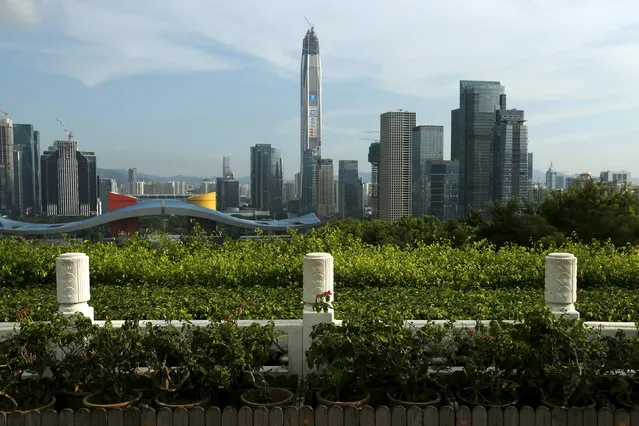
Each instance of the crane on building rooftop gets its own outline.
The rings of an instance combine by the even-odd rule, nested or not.
[[[57,120],[58,124],[62,127],[67,135],[69,141],[71,141],[73,138],[73,133],[64,125],[65,124],[58,119]]]

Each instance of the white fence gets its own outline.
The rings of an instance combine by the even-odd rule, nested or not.
[[[334,319],[334,313],[331,307],[327,312],[315,312],[313,306],[316,301],[316,295],[330,291],[330,301],[334,299],[333,272],[333,257],[327,253],[309,253],[303,259],[303,314],[301,320],[275,320],[275,329],[282,334],[278,343],[285,353],[280,360],[282,365],[273,371],[283,373],[305,376],[308,369],[305,358],[305,354],[311,343],[310,334],[314,325],[319,323],[342,322]],[[90,292],[89,259],[84,253],[66,253],[56,259],[57,302],[59,311],[66,315],[80,312],[93,319],[95,314],[90,304]],[[555,315],[567,318],[579,318],[579,313],[575,308],[577,284],[577,260],[574,255],[567,253],[550,253],[545,260],[545,301],[547,306]],[[588,322],[589,326],[601,328],[602,334],[613,335],[620,329],[630,336],[637,336],[637,330],[634,323],[626,322]],[[0,336],[10,333],[15,329],[17,323],[0,323]],[[475,321],[469,320],[455,321],[455,326],[469,328],[474,327]],[[238,325],[245,326],[255,323],[267,324],[267,320],[239,320]],[[429,321],[407,320],[406,324],[423,325]],[[195,325],[206,325],[210,322],[205,320],[190,321]],[[125,321],[112,321],[114,327],[120,327]],[[154,324],[168,324],[162,320],[149,320]],[[441,320],[434,323],[444,323],[448,321]],[[105,321],[94,321],[102,325]]]

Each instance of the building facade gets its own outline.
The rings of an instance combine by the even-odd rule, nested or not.
[[[317,215],[321,218],[328,218],[333,216],[336,211],[334,191],[334,178],[333,159],[320,159],[318,163],[317,176]]]
[[[8,215],[13,213],[14,205],[14,140],[14,136],[13,121],[6,116],[0,119],[0,215]]]
[[[319,40],[312,26],[307,32],[303,40],[301,63],[300,93],[301,97],[301,123],[300,130],[301,134],[300,147],[300,191],[298,195],[302,202],[302,209],[310,212],[314,210],[314,206],[310,206],[304,203],[311,200],[303,194],[317,191],[308,187],[315,179],[304,177],[305,173],[309,171],[307,167],[308,156],[321,157],[322,133],[322,82],[321,61],[319,47]]]
[[[554,168],[552,163],[551,163],[549,168],[546,172],[546,180],[545,185],[546,183],[546,189],[550,191],[558,189],[557,180],[557,172]]]
[[[98,196],[96,166],[96,155],[92,152],[78,151],[78,142],[73,140],[67,141],[55,141],[54,146],[42,153],[41,160],[41,179],[43,210],[48,216],[91,216],[97,214],[97,200]]]
[[[500,109],[500,98],[504,93],[504,88],[499,81],[477,81],[461,80],[460,85],[460,107],[451,112],[451,159],[459,161],[459,212],[461,216],[465,216],[468,208],[472,209],[483,214],[487,214],[494,186],[493,175],[493,129],[495,121],[495,111]]]
[[[380,153],[380,142],[374,142],[369,145],[368,161],[371,165],[371,177],[370,198],[369,203],[371,210],[371,219],[379,219],[379,175]]]
[[[273,217],[281,217],[283,213],[283,166],[281,153],[279,149],[272,148],[270,144],[258,144],[251,148],[250,155],[250,179],[251,183],[250,190],[251,206],[256,209],[261,210],[268,210]]]
[[[230,177],[231,173],[231,160],[230,156],[223,156],[222,177],[226,178]]]
[[[230,209],[239,209],[240,205],[240,196],[239,181],[229,178],[218,178],[216,180],[216,198],[217,210],[224,212]]]
[[[383,113],[380,118],[380,180],[379,191],[380,219],[390,221],[395,220],[403,216],[412,214],[411,184],[412,176],[412,131],[416,124],[416,113],[400,110],[399,111]]]
[[[411,169],[412,177],[411,179],[412,183],[411,195],[412,199],[412,212],[413,216],[421,217],[427,214],[427,207],[430,203],[430,193],[428,189],[430,184],[430,177],[428,173],[431,167],[426,163],[429,161],[443,161],[443,142],[444,144],[443,126],[422,125],[414,128],[412,134],[412,165]]]
[[[357,160],[340,160],[338,174],[338,205],[339,217],[343,219],[348,218],[361,218],[363,206],[362,193],[362,182],[359,177],[358,164]]]
[[[40,136],[38,131],[30,124],[14,124],[14,150],[21,150],[19,168],[21,169],[19,173],[13,173],[16,180],[16,185],[21,187],[20,215],[40,214],[41,210],[40,165],[40,140]]]
[[[456,160],[452,161],[438,160],[427,160],[422,164],[424,180],[422,187],[423,194],[419,199],[421,203],[419,212],[424,212],[419,216],[433,216],[443,221],[458,217],[459,202],[458,199],[459,175],[459,164]]]
[[[98,191],[99,205],[98,214],[102,214],[109,211],[109,193],[118,193],[117,182],[114,178],[98,178]]]
[[[527,128],[525,124],[524,111],[515,109],[506,109],[505,100],[505,95],[502,95],[501,109],[496,112],[496,118],[493,133],[493,157],[494,163],[493,182],[494,188],[493,201],[505,203],[513,199],[529,200],[528,138]]]

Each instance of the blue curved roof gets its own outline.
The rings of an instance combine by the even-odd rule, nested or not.
[[[307,228],[320,224],[320,221],[315,214],[309,214],[295,218],[280,220],[250,220],[237,218],[227,214],[183,201],[166,199],[167,200],[154,200],[142,202],[79,221],[56,224],[29,223],[4,219],[0,219],[0,233],[18,235],[45,235],[74,232],[120,220],[143,216],[168,215],[187,216],[210,220],[227,225],[247,229],[255,229],[259,228],[271,231],[284,231],[289,228]]]

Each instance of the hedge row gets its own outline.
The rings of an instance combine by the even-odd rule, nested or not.
[[[54,286],[55,280],[55,257],[64,252],[79,251],[89,254],[92,284],[113,286],[145,285],[155,287],[193,286],[239,288],[257,286],[270,288],[295,286],[302,287],[302,258],[307,252],[328,251],[335,257],[335,279],[342,288],[386,287],[446,288],[458,290],[512,288],[541,289],[544,282],[544,256],[550,251],[537,248],[509,247],[497,249],[487,243],[473,243],[458,249],[444,242],[403,250],[391,245],[379,246],[367,245],[338,230],[328,232],[314,232],[306,236],[295,235],[289,240],[268,239],[243,241],[229,241],[219,245],[197,237],[184,243],[160,238],[154,242],[133,237],[120,245],[113,243],[68,243],[60,245],[37,241],[12,238],[0,239],[0,287]],[[575,254],[579,262],[578,286],[583,289],[613,286],[632,289],[639,289],[639,252],[633,248],[615,248],[612,244],[596,243],[591,244],[571,243],[551,251],[563,251]]]

